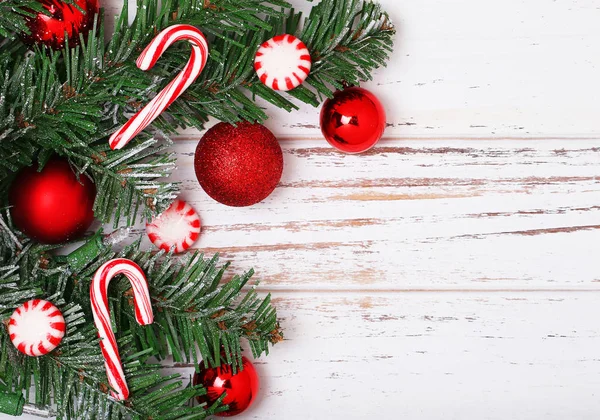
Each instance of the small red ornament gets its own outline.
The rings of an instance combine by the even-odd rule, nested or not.
[[[222,404],[230,406],[227,411],[215,415],[222,417],[228,417],[237,415],[241,413],[251,406],[259,390],[259,377],[252,363],[246,357],[242,357],[243,370],[239,371],[234,374],[231,366],[226,365],[216,368],[207,369],[203,361],[200,365],[199,372],[195,374],[193,381],[194,385],[202,385],[206,388],[207,394],[197,399],[201,403],[206,403],[210,406],[225,392],[227,392]]]
[[[341,151],[348,153],[361,153],[373,147],[382,137],[386,124],[385,110],[375,95],[365,89],[357,87],[351,87],[335,93],[333,98],[326,101],[322,107],[320,121],[322,133],[331,145]]]
[[[27,17],[26,21],[31,34],[23,34],[23,39],[25,43],[32,45],[40,43],[57,50],[64,48],[65,44],[65,31],[67,35],[69,46],[74,46],[79,44],[79,35],[83,34],[85,37],[91,28],[92,30],[95,17],[99,10],[98,0],[77,0],[70,4],[60,0],[38,0],[49,13],[49,15],[42,12],[37,13],[35,17]]]
[[[49,161],[39,173],[37,165],[23,169],[16,175],[9,192],[12,219],[18,228],[31,238],[43,243],[53,244],[75,239],[83,235],[95,218],[92,209],[96,194],[95,185],[85,176],[76,177],[66,160],[55,158]]]
[[[236,126],[226,123],[220,123],[208,130],[199,143],[196,150],[194,163],[196,175],[200,184],[207,194],[217,201],[228,206],[241,207],[253,205],[263,200],[271,194],[277,185],[281,177],[283,169],[283,156],[281,148],[275,136],[263,125],[243,122]]]

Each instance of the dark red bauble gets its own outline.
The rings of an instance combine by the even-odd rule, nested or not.
[[[59,0],[38,0],[48,12],[50,16],[41,12],[37,13],[35,17],[27,17],[26,22],[32,34],[23,34],[23,41],[30,45],[39,44],[43,44],[56,50],[61,49],[65,46],[65,39],[68,38],[69,46],[74,46],[79,44],[79,35],[83,33],[84,37],[93,27],[95,16],[98,12],[99,8],[98,0],[77,0],[70,4],[64,2]],[[68,36],[65,38],[65,31]],[[77,6],[82,10],[80,11]]]
[[[194,165],[197,178],[200,184],[207,194],[215,200],[228,206],[241,207],[253,205],[265,199],[273,192],[280,180],[283,170],[283,156],[281,148],[275,136],[264,125],[242,122],[236,126],[226,123],[220,123],[207,131],[196,148]]]
[[[96,194],[95,185],[85,176],[76,177],[66,160],[56,158],[49,161],[39,173],[37,164],[19,171],[10,188],[9,197],[12,218],[16,226],[29,237],[40,242],[50,244],[60,243],[81,237],[94,220],[94,215],[92,209]]]
[[[351,87],[335,93],[333,98],[326,101],[322,107],[320,121],[322,133],[331,145],[341,151],[348,153],[361,153],[373,147],[381,138],[386,126],[386,117],[384,108],[376,96],[365,89],[357,87]]]
[[[202,384],[206,389],[208,394],[198,398],[199,403],[206,403],[210,406],[226,391],[226,395],[222,403],[229,406],[229,410],[217,414],[217,416],[224,417],[234,416],[241,413],[251,406],[259,390],[259,377],[252,363],[246,357],[242,357],[243,369],[234,374],[231,366],[226,365],[216,368],[207,369],[202,361],[200,365],[200,372],[195,374],[193,383],[196,385]]]

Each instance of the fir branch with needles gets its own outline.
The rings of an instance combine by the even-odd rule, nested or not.
[[[159,364],[149,362],[150,358],[163,359],[170,356],[177,363],[191,362],[196,367],[202,359],[208,366],[232,365],[234,370],[241,368],[242,344],[247,342],[256,358],[268,352],[268,346],[280,340],[282,335],[275,310],[271,305],[269,296],[260,299],[254,289],[244,290],[253,272],[221,282],[229,265],[220,266],[217,255],[207,260],[200,254],[191,254],[177,259],[163,252],[155,253],[140,250],[137,242],[116,253],[102,241],[100,231],[68,256],[54,256],[49,246],[37,245],[11,230],[14,239],[0,242],[0,262],[5,269],[0,273],[0,319],[6,319],[21,301],[37,297],[51,300],[62,310],[67,326],[67,332],[60,346],[48,355],[34,358],[22,355],[12,346],[6,329],[0,329],[0,381],[15,391],[21,391],[39,407],[54,405],[60,418],[94,418],[91,414],[107,413],[118,419],[133,418],[174,419],[192,415],[200,419],[227,408],[218,403],[208,407],[204,405],[189,405],[191,401],[207,392],[201,387],[183,386],[184,378],[179,374],[163,375]],[[125,257],[137,262],[147,274],[155,315],[153,325],[142,327],[135,322],[129,281],[116,279],[109,292],[109,302],[131,395],[125,403],[107,397],[108,384],[89,302],[89,287],[92,276],[100,265],[114,257]],[[2,218],[2,230],[11,229],[10,221]]]
[[[197,366],[200,360],[213,367],[225,363],[241,369],[242,346],[245,342],[256,358],[269,352],[269,346],[282,340],[282,332],[270,296],[260,297],[251,283],[253,271],[226,279],[228,264],[220,265],[217,256],[207,259],[199,252],[176,258],[172,255],[141,250],[139,241],[116,252],[97,233],[76,250],[64,257],[64,248],[37,244],[24,236],[11,224],[7,193],[16,172],[37,162],[42,167],[54,154],[68,159],[74,171],[93,180],[97,191],[93,214],[99,221],[127,227],[164,211],[178,194],[179,186],[169,178],[176,165],[169,137],[185,126],[201,129],[211,117],[227,122],[266,121],[265,102],[292,112],[302,102],[315,106],[345,85],[356,85],[371,78],[375,69],[384,65],[392,48],[395,27],[380,6],[369,0],[324,0],[313,6],[306,19],[283,0],[139,0],[136,16],[130,19],[126,2],[106,43],[104,18],[100,13],[91,32],[80,38],[80,45],[53,52],[37,45],[32,50],[20,41],[20,34],[29,32],[24,18],[44,11],[39,0],[0,0],[0,198],[5,215],[0,216],[0,321],[5,321],[16,307],[30,298],[48,298],[62,310],[68,323],[66,337],[56,351],[36,359],[18,354],[4,328],[0,328],[0,387],[24,393],[28,400],[40,407],[54,406],[58,418],[170,419],[201,418],[226,409],[219,400],[209,407],[192,403],[207,390],[187,384],[181,374],[165,375],[157,362],[169,358],[176,362]],[[129,281],[116,278],[108,293],[111,316],[116,328],[131,396],[125,403],[111,399],[91,312],[89,287],[92,276],[102,264],[117,256],[137,261],[147,275],[155,316],[153,325],[141,327],[134,321]],[[199,79],[148,128],[120,151],[109,149],[107,138],[170,82],[189,58],[189,47],[184,42],[170,47],[151,71],[143,72],[134,65],[138,54],[160,30],[178,22],[197,26],[209,37],[210,51],[209,60]],[[296,35],[306,43],[314,59],[311,73],[303,85],[287,93],[272,91],[259,81],[252,66],[258,46],[270,37],[284,32]]]
[[[22,33],[30,34],[30,30],[26,23],[26,17],[32,17],[39,13],[49,13],[38,0],[2,0],[0,3],[0,36],[6,38],[13,38]]]
[[[81,46],[50,54],[37,48],[33,53],[23,54],[23,49],[11,47],[0,58],[0,84],[2,91],[0,104],[0,153],[16,158],[0,162],[0,180],[7,178],[18,168],[29,165],[35,158],[43,162],[53,153],[67,157],[78,171],[85,171],[98,185],[98,199],[95,207],[96,217],[105,222],[112,220],[118,225],[120,217],[130,226],[140,215],[146,219],[166,208],[178,193],[178,186],[165,180],[173,169],[172,158],[166,148],[170,145],[168,137],[180,128],[191,126],[201,129],[210,116],[229,123],[244,120],[263,122],[267,117],[257,97],[290,111],[297,108],[294,99],[314,105],[344,84],[355,84],[370,78],[372,70],[384,64],[392,45],[394,28],[386,14],[375,3],[352,0],[324,0],[314,7],[304,23],[301,14],[289,9],[285,1],[233,0],[172,0],[163,2],[161,8],[152,0],[141,0],[136,17],[130,25],[127,6],[122,11],[108,45],[104,44],[104,26],[101,18]],[[188,48],[182,44],[167,51],[152,71],[142,73],[134,64],[135,57],[158,31],[174,23],[189,23],[200,27],[211,39],[209,62],[196,83],[124,151],[113,152],[106,146],[106,138],[173,78],[187,58]],[[314,57],[314,67],[305,85],[285,94],[272,91],[257,80],[252,64],[255,52],[262,41],[281,31],[294,33],[305,40]]]

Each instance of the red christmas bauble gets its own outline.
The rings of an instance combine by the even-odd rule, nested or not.
[[[243,369],[234,374],[231,366],[226,365],[216,368],[206,368],[203,361],[200,365],[199,372],[194,375],[194,385],[203,385],[208,393],[197,400],[201,403],[206,403],[210,406],[226,391],[226,395],[222,403],[229,406],[228,410],[217,414],[217,416],[226,417],[234,416],[241,413],[251,406],[259,390],[259,377],[252,363],[246,357],[242,357]]]
[[[32,45],[41,43],[56,50],[64,48],[65,44],[65,31],[68,39],[69,46],[74,46],[79,44],[79,35],[83,33],[84,37],[93,27],[95,16],[98,12],[99,8],[98,0],[77,0],[69,4],[59,0],[38,0],[49,13],[49,15],[41,12],[37,13],[35,17],[27,17],[26,21],[31,34],[23,34],[23,39],[27,44]]]
[[[236,126],[226,123],[220,123],[209,129],[200,141],[195,152],[195,170],[198,181],[207,194],[215,200],[228,206],[241,207],[253,205],[263,200],[271,194],[280,180],[283,170],[283,156],[281,148],[275,136],[264,125],[242,122]]]
[[[386,124],[386,117],[384,108],[375,95],[365,89],[357,87],[351,87],[335,93],[333,98],[326,101],[321,109],[320,123],[322,132],[328,142],[334,147],[341,151],[348,153],[361,153],[373,147],[382,137]]]
[[[96,192],[94,184],[85,176],[76,177],[66,160],[56,158],[49,161],[39,173],[36,165],[21,170],[16,176],[10,188],[9,197],[12,218],[16,226],[29,237],[40,242],[50,244],[60,243],[81,237],[94,220],[93,208]]]

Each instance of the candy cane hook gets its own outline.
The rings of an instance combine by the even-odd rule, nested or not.
[[[208,44],[202,32],[190,25],[177,24],[169,27],[164,30],[152,40],[139,57],[136,63],[141,70],[146,71],[152,68],[164,52],[174,43],[180,40],[188,40],[192,46],[190,59],[181,72],[151,101],[108,139],[111,149],[120,149],[150,124],[184,92],[199,76],[206,64],[208,57]]]
[[[105,366],[110,386],[116,391],[110,393],[118,400],[126,400],[129,395],[129,391],[122,366],[115,336],[112,330],[108,305],[107,293],[109,284],[112,278],[120,274],[124,274],[132,284],[135,306],[135,315],[137,322],[141,325],[147,325],[153,323],[153,315],[147,281],[143,272],[139,266],[131,260],[123,259],[114,259],[106,263],[99,268],[92,279],[90,290],[91,303],[95,325],[98,330],[98,335],[101,340],[100,345],[105,361]]]

